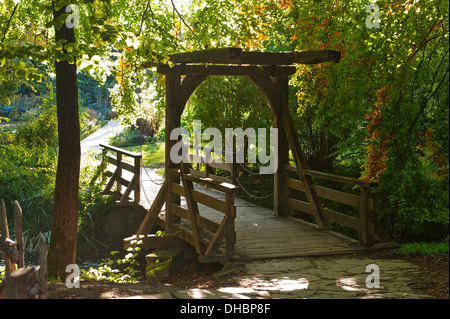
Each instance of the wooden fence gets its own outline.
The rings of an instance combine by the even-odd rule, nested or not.
[[[116,167],[114,171],[115,172],[107,171],[103,173],[106,177],[110,178],[105,188],[102,192],[102,194],[115,194],[120,195],[119,204],[126,204],[130,199],[131,192],[133,191],[134,195],[133,201],[138,204],[140,201],[140,192],[141,172],[140,168],[142,155],[124,150],[113,146],[101,144],[99,145],[103,150],[103,160],[106,161],[106,164],[110,164]],[[129,171],[132,175],[130,181],[124,178],[123,170]],[[124,156],[132,159],[131,162],[124,160]],[[114,157],[109,155],[110,152],[115,153]],[[125,191],[122,192],[122,186],[126,187]],[[116,184],[116,188],[114,192],[113,188],[114,184]]]
[[[41,232],[40,236],[40,265],[32,267],[25,267],[24,248],[22,217],[22,211],[19,203],[15,200],[14,207],[14,242],[10,237],[6,209],[3,198],[0,203],[0,252],[2,252],[5,265],[5,274],[0,286],[0,299],[47,299],[47,261],[46,263],[48,245]]]
[[[376,235],[386,241],[391,239],[377,222],[374,212],[374,201],[371,197],[371,188],[377,184],[359,179],[335,175],[312,170],[304,170],[305,175],[316,178],[331,181],[344,183],[359,187],[360,191],[359,195],[352,194],[317,185],[315,183],[313,187],[317,196],[329,200],[350,206],[355,207],[359,210],[360,216],[358,217],[351,216],[328,208],[320,207],[320,213],[325,219],[348,227],[357,230],[360,234],[360,240],[362,245],[371,247],[374,243]],[[309,203],[288,196],[288,207],[296,211],[314,215],[314,213]],[[304,192],[306,187],[301,180],[294,178],[287,178],[287,188]],[[290,165],[286,165],[287,171],[297,172],[297,167]]]
[[[196,169],[191,168],[190,173],[194,174],[200,177],[207,177],[211,178],[215,180],[233,184],[236,185],[237,175],[236,153],[219,150],[202,146],[188,144],[189,151],[188,152],[188,160],[196,164]],[[229,176],[228,178],[221,176],[219,176],[213,173],[213,168],[219,169],[223,171],[228,172]],[[225,163],[224,158],[227,153],[231,154],[233,158],[233,163]],[[206,171],[200,171],[199,166],[204,165]],[[221,161],[217,161],[220,156]]]

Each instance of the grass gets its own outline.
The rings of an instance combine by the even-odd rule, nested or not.
[[[434,242],[430,243],[418,242],[402,244],[400,248],[396,252],[399,254],[416,253],[425,254],[423,255],[432,254],[449,254],[449,244],[448,240],[443,242]]]
[[[162,165],[164,165],[165,159],[165,143],[154,143],[156,144],[139,145],[124,147],[122,148],[129,151],[137,153],[142,153],[143,166],[148,167],[154,168],[158,168]]]

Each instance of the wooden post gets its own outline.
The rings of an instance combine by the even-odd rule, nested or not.
[[[314,188],[314,183],[311,176],[305,174],[304,170],[308,169],[306,161],[300,145],[298,135],[295,128],[291,114],[290,115],[289,105],[285,98],[280,98],[281,103],[277,106],[280,110],[277,110],[283,119],[286,135],[288,139],[301,180],[305,183],[305,192],[315,217],[318,228],[322,230],[329,230],[329,224],[322,214],[322,206]],[[283,69],[277,70],[277,72],[275,81],[277,90],[276,91],[280,97],[288,97],[289,92],[288,78],[286,74],[284,74]]]
[[[234,192],[226,192],[225,195],[226,215],[230,216],[229,217],[227,223],[226,246],[226,252],[227,256],[232,257],[234,253],[236,238],[235,226],[236,208],[234,203],[235,201],[235,196]]]
[[[117,173],[118,171],[117,180],[117,191],[120,193],[122,190],[122,185],[120,182],[119,178],[122,177],[122,170],[121,166],[122,158],[122,153],[118,152],[116,152],[117,160]]]
[[[273,118],[274,124],[274,128],[278,129],[278,152],[276,155],[278,158],[277,170],[274,175],[274,214],[278,216],[289,216],[289,209],[288,205],[289,193],[289,189],[287,185],[288,173],[285,168],[285,165],[289,164],[289,143],[287,139],[285,126],[283,118],[283,112],[289,110],[288,89],[286,86],[288,79],[286,76],[284,79],[276,78],[276,103],[279,105],[275,108],[275,112]]]
[[[138,204],[139,204],[140,200],[140,195],[141,175],[141,158],[140,156],[138,157],[134,157],[134,172],[135,178],[134,197],[134,202]]]
[[[48,244],[44,237],[42,233],[40,233],[40,237],[39,241],[40,245],[40,263],[39,272],[40,294],[40,299],[46,299],[48,298],[47,273],[47,260]]]
[[[192,181],[187,179],[186,177],[189,172],[189,164],[181,162],[180,165],[180,169],[185,195],[186,200],[188,208],[188,213],[191,224],[192,230],[194,236],[194,240],[196,251],[199,255],[202,253],[200,243],[201,230],[198,226],[197,221],[197,217],[199,214],[198,205],[196,201],[194,201],[192,193],[193,189],[194,189]]]
[[[21,206],[20,208],[20,206],[17,200],[16,200],[14,204],[14,212],[15,234],[15,242],[17,246],[19,253],[19,257],[17,265],[18,268],[23,268],[24,266],[24,257],[23,236],[22,214]]]
[[[365,246],[371,247],[374,243],[375,231],[375,218],[374,213],[369,204],[370,196],[370,186],[361,185],[361,219],[360,217],[361,222],[360,226],[361,232],[361,244]]]
[[[6,211],[6,207],[3,199],[2,198],[0,205],[0,229],[1,235],[0,239],[2,242],[2,244],[6,242],[9,238],[9,233],[7,217]],[[3,256],[4,256],[5,270],[5,276],[6,278],[10,276],[11,272],[16,269],[15,264],[11,262],[11,261],[8,255],[4,251]]]
[[[170,135],[173,130],[181,126],[181,114],[180,110],[181,88],[181,71],[179,67],[175,67],[166,71],[166,96],[165,119],[165,159],[166,179],[168,183],[165,219],[165,230],[170,233],[174,231],[173,223],[178,222],[179,218],[174,214],[172,212],[172,203],[179,205],[180,203],[180,196],[172,192],[172,183],[180,184],[180,176],[174,173],[169,169],[174,169],[178,168],[178,165],[172,162],[170,154],[171,148],[178,142],[170,139]]]

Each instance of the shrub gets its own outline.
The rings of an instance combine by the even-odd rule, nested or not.
[[[115,136],[110,139],[110,144],[117,147],[120,147],[136,145],[149,143],[153,142],[154,139],[151,137],[143,135],[140,132],[135,126],[131,126],[124,129],[122,132]]]

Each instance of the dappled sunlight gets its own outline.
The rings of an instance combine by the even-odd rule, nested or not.
[[[360,291],[361,289],[361,287],[357,284],[356,279],[357,278],[343,278],[336,280],[336,285],[347,291]]]
[[[289,292],[299,290],[308,289],[309,281],[305,278],[291,278],[285,276],[285,277],[269,279],[262,279],[258,277],[248,278],[243,278],[240,282],[241,289],[251,290],[251,292],[256,293],[262,290],[267,291],[272,291]],[[223,288],[226,289],[231,289],[229,288]]]

